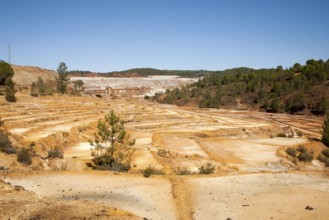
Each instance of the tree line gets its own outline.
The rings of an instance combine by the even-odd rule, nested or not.
[[[192,78],[205,76],[215,72],[216,71],[200,70],[162,70],[151,68],[132,68],[134,69],[130,69],[122,71],[116,71],[100,73],[99,72],[95,73],[96,72],[77,70],[73,70],[68,72],[69,75],[73,75],[86,76],[92,74],[96,74],[103,77],[115,77],[120,76],[122,77],[132,75],[142,77],[152,76],[159,75],[174,75],[182,77],[187,77]]]
[[[110,72],[106,74],[105,75],[109,77],[117,75],[125,76],[124,75],[134,74],[143,77],[158,75],[174,75],[182,77],[190,77],[188,78],[197,77],[201,77],[207,75],[211,73],[214,73],[214,71],[200,70],[162,70],[151,68],[133,68],[135,69],[131,69],[122,71],[116,71]]]

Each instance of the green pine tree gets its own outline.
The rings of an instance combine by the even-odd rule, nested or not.
[[[10,78],[7,78],[5,83],[6,89],[6,93],[5,97],[8,102],[16,102],[15,92],[16,94],[15,88],[15,84],[12,79],[12,77],[8,77]]]
[[[46,94],[46,87],[44,83],[44,82],[41,77],[38,77],[37,83],[36,85],[38,89],[38,93],[42,96],[45,96]]]
[[[134,152],[134,148],[131,147],[135,144],[135,140],[131,140],[129,136],[126,132],[124,126],[124,121],[119,118],[112,110],[109,115],[106,115],[104,120],[99,120],[97,127],[98,128],[98,132],[94,134],[94,141],[90,141],[91,145],[95,147],[92,152],[93,159],[92,160],[91,166],[97,169],[102,169],[120,171],[127,171],[130,169],[130,165],[131,157]]]
[[[57,90],[58,92],[63,94],[66,93],[67,89],[67,84],[68,86],[69,80],[68,73],[66,64],[64,62],[60,62],[60,63],[57,70],[59,76],[57,80]]]
[[[34,81],[31,86],[30,93],[31,96],[36,97],[40,94],[39,93],[36,85]]]

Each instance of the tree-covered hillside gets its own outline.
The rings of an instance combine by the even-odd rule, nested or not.
[[[158,94],[153,98],[162,103],[193,106],[198,106],[202,108],[245,108],[262,109],[271,112],[306,113],[311,113],[321,115],[327,112],[329,108],[329,59],[325,62],[322,60],[314,60],[312,59],[307,61],[305,65],[295,64],[290,69],[283,69],[281,65],[274,69],[262,69],[256,70],[245,68],[238,68],[215,73],[205,77],[194,84],[181,88],[177,88],[171,91],[167,90],[165,94]]]

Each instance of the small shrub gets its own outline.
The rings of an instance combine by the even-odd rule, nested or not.
[[[286,150],[286,152],[289,156],[294,157],[296,157],[296,150],[294,148],[288,147]]]
[[[23,149],[19,151],[17,155],[17,161],[21,163],[29,165],[33,163],[32,162],[29,151],[27,149]]]
[[[309,162],[311,162],[313,159],[313,151],[309,152],[305,146],[299,145],[296,149],[289,147],[286,149],[286,153],[290,156],[294,158],[293,161],[293,163],[297,164],[298,161]]]
[[[47,88],[46,93],[46,95],[53,95],[54,91],[52,88]]]
[[[178,167],[175,171],[176,174],[179,175],[190,175],[194,173],[189,169],[186,167],[180,168],[182,167]]]
[[[142,171],[143,176],[147,178],[151,176],[152,175],[162,175],[163,173],[163,171],[155,168],[154,166],[150,165],[148,167],[143,170]]]
[[[199,174],[210,174],[214,172],[215,170],[215,166],[211,163],[208,162],[208,163],[201,165],[201,167],[199,167]]]
[[[298,146],[296,150],[301,153],[307,153],[307,149],[303,146],[301,145],[299,146]]]
[[[299,137],[302,137],[304,135],[303,132],[298,130],[297,132],[296,132]]]
[[[95,169],[100,170],[108,170],[120,172],[127,172],[130,168],[130,161],[126,161],[126,162],[119,161],[110,155],[103,155],[99,156],[93,156],[92,163],[88,163],[88,165]]]
[[[298,159],[297,158],[293,158],[292,162],[295,164],[299,163],[298,162]]]
[[[280,133],[276,136],[279,137],[287,138],[285,137],[287,137],[285,133]]]
[[[318,158],[317,159],[322,162],[325,163],[328,161],[329,161],[329,158],[328,158],[322,154],[319,154]]]
[[[167,158],[171,156],[170,152],[166,150],[162,149],[158,149],[158,152],[157,152],[160,157],[162,157]]]
[[[3,149],[11,147],[11,143],[7,135],[3,133],[0,133],[0,149]]]
[[[150,96],[146,95],[145,94],[144,99],[150,99]]]
[[[313,160],[313,155],[309,153],[305,152],[307,153],[301,153],[298,155],[298,159],[299,161],[310,162]]]
[[[323,150],[322,150],[320,155],[318,157],[319,160],[324,163],[326,167],[329,167],[329,150],[328,148]]]
[[[79,126],[78,128],[78,132],[80,132],[80,133],[84,131],[84,128]]]
[[[37,86],[35,82],[33,82],[31,86],[30,93],[31,96],[34,97],[38,97],[39,96],[39,92]]]
[[[63,158],[63,151],[59,150],[60,149],[56,147],[56,148],[49,151],[48,152],[48,157],[49,159],[58,158]]]
[[[323,150],[320,152],[326,157],[329,159],[329,148],[327,148]]]
[[[112,163],[112,167],[111,170],[114,171],[121,172],[125,172],[129,171],[129,170],[131,167],[130,161],[122,162],[120,162],[116,160]]]

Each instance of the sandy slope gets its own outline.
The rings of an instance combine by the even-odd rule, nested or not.
[[[142,219],[129,212],[88,201],[77,200],[65,201],[58,201],[43,198],[31,192],[29,192],[18,186],[12,186],[0,180],[0,219],[8,220],[9,219],[44,219],[50,220],[65,219],[103,219],[119,220],[127,219],[131,220]]]
[[[13,184],[22,186],[26,189],[44,197],[53,199],[82,200],[86,200],[96,202],[129,211],[143,217],[150,219],[176,219],[175,204],[171,194],[171,186],[169,182],[166,178],[158,177],[145,178],[141,176],[128,175],[114,175],[107,172],[80,173],[60,172],[53,172],[48,174],[24,176],[17,178],[14,177],[5,179]]]
[[[13,79],[16,84],[20,86],[31,86],[32,82],[38,80],[38,77],[41,77],[45,82],[49,80],[52,81],[56,81],[55,77],[58,77],[58,74],[54,71],[32,66],[23,66],[11,65],[15,73]]]
[[[193,192],[193,210],[195,219],[212,219],[217,220],[230,218],[233,219],[324,219],[328,219],[329,197],[329,179],[320,175],[308,174],[298,174],[279,173],[275,174],[254,174],[234,176],[220,177],[191,178],[187,181]],[[306,210],[306,206],[311,206],[315,210]]]

